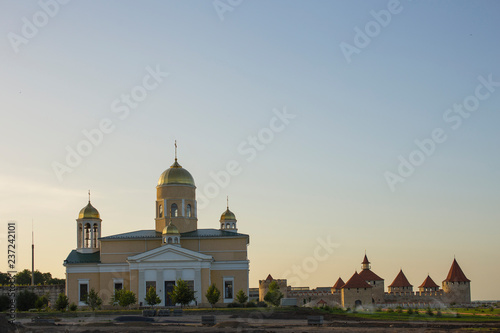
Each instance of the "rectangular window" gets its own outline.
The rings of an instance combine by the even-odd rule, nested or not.
[[[81,283],[79,286],[79,301],[82,302],[86,302],[88,293],[88,284],[86,283]]]
[[[233,297],[233,280],[225,280],[224,283],[224,298],[227,299],[232,299]]]
[[[115,283],[114,285],[114,289],[117,290],[122,290],[123,288],[123,283]]]
[[[156,282],[157,281],[146,281],[146,294],[150,287],[151,287],[155,288],[156,291]]]

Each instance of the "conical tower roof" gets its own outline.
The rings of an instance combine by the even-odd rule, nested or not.
[[[394,280],[389,287],[412,287],[402,270],[402,268]]]
[[[444,282],[470,282],[470,281],[465,275],[456,260],[455,258],[454,260],[448,274],[446,280],[445,278]]]
[[[419,287],[420,288],[439,288],[439,287],[432,279],[429,275],[428,275],[426,279],[424,281]]]

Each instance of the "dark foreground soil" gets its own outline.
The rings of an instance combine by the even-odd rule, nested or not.
[[[436,333],[443,332],[500,332],[500,322],[495,323],[485,322],[437,322],[409,321],[380,321],[349,317],[344,315],[319,313],[311,309],[298,309],[294,311],[257,311],[226,312],[222,311],[185,313],[182,317],[167,317],[155,318],[154,322],[134,321],[144,319],[139,316],[96,316],[83,319],[79,317],[69,318],[52,318],[55,323],[33,323],[30,318],[20,320],[16,325],[9,324],[5,315],[0,315],[0,333],[21,332],[21,333],[64,332],[86,333],[117,332],[123,333],[136,332],[238,332],[278,333],[331,332],[428,332]],[[321,326],[307,326],[307,317],[313,315],[322,315],[325,323]],[[217,324],[211,327],[201,326],[201,315],[216,315]]]

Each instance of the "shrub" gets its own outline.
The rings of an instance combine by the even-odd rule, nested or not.
[[[147,290],[145,300],[147,304],[153,307],[155,305],[161,303],[161,299],[159,297],[156,292],[156,288],[152,286]]]
[[[68,298],[64,293],[60,293],[58,296],[57,300],[55,305],[57,310],[62,311],[64,311],[67,307],[69,302]]]
[[[258,305],[254,302],[247,302],[245,305],[245,307],[250,308],[258,307],[256,306]]]
[[[442,313],[439,309],[436,314],[437,317],[442,317]]]
[[[69,310],[75,312],[73,311],[77,311],[78,306],[73,302],[69,305]]]
[[[407,310],[407,314],[409,315],[412,315],[414,312],[412,308],[410,308]]]
[[[233,303],[230,303],[226,306],[229,308],[237,308],[241,307],[241,304],[236,302],[231,302]]]
[[[188,284],[184,280],[180,279],[178,279],[170,295],[174,304],[181,304],[181,308],[187,305],[191,302],[195,300],[194,291],[189,288]]]
[[[87,298],[85,302],[92,310],[93,311],[95,311],[96,308],[100,308],[101,304],[102,304],[102,300],[99,296],[97,292],[92,288],[88,294],[87,293]]]
[[[263,301],[258,301],[260,302],[257,302],[256,306],[259,307],[267,307],[267,303]]]
[[[205,296],[210,304],[213,309],[213,305],[217,303],[220,299],[220,292],[213,282],[212,285],[208,288],[206,293]]]
[[[35,308],[35,304],[38,298],[38,296],[34,293],[27,290],[24,290],[17,295],[16,300],[17,309],[20,311],[27,311],[30,309]]]
[[[247,297],[245,293],[241,288],[236,295],[236,299],[240,304],[244,304],[248,299],[248,295]]]
[[[400,306],[397,307],[395,312],[398,313],[402,313],[403,311],[402,307]]]
[[[434,314],[431,308],[429,308],[426,310],[426,314],[430,316],[433,316]]]
[[[43,308],[48,306],[49,299],[48,298],[46,295],[42,295],[44,296],[38,297],[38,298],[35,302],[35,306],[39,311]]]
[[[391,308],[388,308],[387,311],[387,313],[392,313],[395,311]]]

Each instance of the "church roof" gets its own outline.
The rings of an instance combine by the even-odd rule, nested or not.
[[[179,234],[181,235],[181,239],[198,238],[240,238],[244,237],[248,238],[248,235],[239,233],[233,232],[217,229],[199,229],[192,231]],[[118,239],[122,240],[127,239],[161,239],[161,232],[157,232],[156,230],[140,230],[131,232],[113,235],[108,236],[99,238],[101,240],[113,240]]]
[[[394,280],[389,287],[412,287],[402,270],[402,268]]]
[[[94,263],[100,263],[100,252],[88,253],[81,253],[76,250],[72,250],[64,262],[64,264],[73,264]]]
[[[470,281],[465,275],[456,260],[455,258],[454,260],[451,267],[446,279],[445,278],[444,282],[470,282]]]
[[[426,279],[424,281],[419,287],[420,288],[434,288],[439,287],[432,279],[429,275],[428,275]]]
[[[98,238],[101,240],[122,239],[134,239],[153,238],[157,238],[161,239],[161,232],[157,232],[156,230],[139,230],[137,231],[129,232],[120,234],[112,235],[104,237]]]
[[[352,277],[348,280],[342,288],[342,289],[349,288],[372,288],[372,286],[367,283],[361,278],[357,272],[355,272]]]
[[[219,238],[230,237],[235,238],[248,237],[248,235],[239,233],[233,232],[217,229],[198,229],[193,231],[182,233],[181,234],[181,239],[192,238]]]
[[[366,281],[383,281],[384,279],[380,277],[369,269],[364,269],[358,274]]]
[[[342,280],[340,276],[332,288],[335,289],[341,289],[345,284],[343,280]]]

